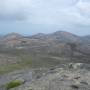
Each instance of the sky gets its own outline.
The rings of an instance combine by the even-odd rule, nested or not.
[[[66,31],[77,34],[78,35],[85,35],[90,34],[90,0],[0,0],[0,34],[4,34],[8,33],[15,32],[23,34],[28,35],[39,33],[51,33],[57,31]]]

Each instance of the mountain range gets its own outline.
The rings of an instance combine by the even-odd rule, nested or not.
[[[58,31],[50,34],[48,34],[38,33],[38,34],[30,36],[24,36],[17,33],[11,33],[1,37],[0,40],[0,44],[1,52],[4,48],[4,50],[7,49],[25,50],[27,50],[25,51],[29,53],[46,54],[61,55],[65,55],[67,56],[71,54],[69,53],[71,50],[70,44],[74,44],[76,45],[75,49],[76,48],[74,51],[75,55],[88,55],[89,57],[90,53],[90,37],[89,35],[85,36],[81,36],[75,35],[71,33],[63,31]]]
[[[6,35],[0,37],[0,75],[11,72],[17,70],[25,69],[26,68],[30,69],[37,68],[49,68],[57,66],[62,64],[77,63],[86,63],[90,64],[90,37],[89,35],[85,36],[79,36],[68,32],[62,31],[58,31],[53,33],[47,34],[40,33],[30,36],[24,36],[20,34],[16,33],[10,33]]]
[[[90,45],[90,37],[89,35],[85,36],[79,36],[68,32],[62,31],[58,31],[50,34],[46,34],[40,33],[30,36],[24,36],[20,34],[16,33],[10,33],[6,35],[0,37],[0,90],[60,90],[58,89],[63,90],[61,89],[68,90],[90,90]]]

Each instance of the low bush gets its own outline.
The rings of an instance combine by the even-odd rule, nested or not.
[[[19,80],[15,80],[13,81],[12,81],[8,83],[7,83],[5,87],[6,87],[6,90],[9,90],[16,87],[20,86],[22,83],[23,82]]]

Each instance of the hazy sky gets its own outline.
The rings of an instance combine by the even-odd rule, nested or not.
[[[81,35],[90,34],[90,0],[0,0],[0,34],[5,33],[14,32],[18,32],[24,34],[32,34],[40,32],[48,33],[60,30],[68,31],[73,33]]]

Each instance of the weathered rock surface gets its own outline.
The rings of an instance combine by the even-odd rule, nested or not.
[[[65,65],[61,65],[64,67],[59,66],[54,68],[52,68],[48,70],[44,68],[44,69],[31,70],[30,72],[30,70],[24,71],[20,71],[8,74],[8,76],[10,80],[4,79],[7,80],[3,82],[3,84],[8,82],[12,80],[19,79],[19,80],[23,80],[24,83],[18,87],[11,89],[12,90],[90,90],[90,71],[85,67],[86,68],[82,67],[84,68],[81,67],[86,65],[84,64],[79,63],[73,64],[72,62],[72,66],[71,68],[68,66],[71,66],[71,64]],[[2,88],[1,88],[0,90],[6,90]],[[1,81],[3,79],[0,79],[0,83]],[[75,68],[72,68],[73,67]]]

